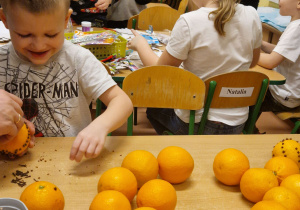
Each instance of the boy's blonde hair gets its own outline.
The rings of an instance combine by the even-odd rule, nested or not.
[[[9,6],[18,5],[30,12],[35,13],[46,12],[53,11],[62,3],[63,3],[66,9],[66,13],[67,12],[70,6],[70,0],[0,0],[0,3],[3,9],[4,13],[6,12]]]
[[[214,19],[214,24],[215,28],[220,35],[225,36],[226,33],[225,33],[224,29],[225,23],[231,20],[235,13],[236,2],[237,3],[241,2],[239,1],[241,0],[215,0],[218,1],[219,5],[218,9],[213,11],[209,13],[209,17],[210,15],[214,15],[215,21]]]

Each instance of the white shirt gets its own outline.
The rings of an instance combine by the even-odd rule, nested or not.
[[[195,11],[183,14],[176,23],[172,31],[171,37],[166,49],[171,55],[178,59],[183,60],[183,68],[192,72],[204,80],[212,76],[223,73],[241,70],[248,70],[252,61],[253,55],[253,50],[260,47],[262,36],[262,31],[260,19],[254,7],[237,4],[236,8],[236,12],[233,18],[225,24],[226,36],[220,36],[214,27],[213,19],[208,18],[209,13],[217,8],[207,8],[203,7]],[[245,122],[248,117],[248,107],[231,109],[210,109],[208,116],[209,120],[222,122],[232,126],[239,125]],[[181,120],[188,123],[189,115],[189,111],[176,109],[175,112]],[[200,121],[203,110],[196,110],[196,122]]]
[[[275,72],[276,71],[283,75],[286,79],[286,83],[283,85],[274,85],[270,86],[270,91],[273,97],[283,105],[290,108],[294,108],[300,105],[300,19],[297,20],[293,21],[287,26],[284,32],[281,36],[278,43],[273,51],[278,53],[286,58],[282,63],[275,68]]]
[[[51,57],[47,63],[43,65],[34,65],[30,62],[22,60],[15,51],[11,43],[0,47],[0,89],[3,89],[23,99],[23,110],[26,118],[34,123],[37,132],[46,137],[75,136],[91,122],[91,114],[89,108],[91,101],[97,98],[110,88],[116,84],[107,72],[105,68],[90,51],[82,47],[75,45],[68,41],[65,41],[63,47],[58,53]]]

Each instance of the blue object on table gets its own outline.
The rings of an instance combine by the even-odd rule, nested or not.
[[[267,24],[277,29],[282,32],[284,31],[287,26],[290,22],[291,18],[290,16],[281,16],[279,13],[279,9],[270,7],[258,7],[257,11],[262,22]]]
[[[146,40],[147,40],[148,44],[159,44],[159,40],[156,38],[149,35],[141,34]]]

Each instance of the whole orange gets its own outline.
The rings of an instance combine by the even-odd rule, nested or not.
[[[275,201],[279,203],[285,207],[289,210],[299,210],[300,208],[300,198],[292,191],[284,187],[278,186],[280,187],[275,187],[266,192],[263,198],[263,200],[271,200]]]
[[[258,168],[251,168],[244,173],[241,179],[240,186],[241,193],[242,193],[244,197],[250,201],[255,203],[260,201],[262,200],[265,193],[272,188],[278,186],[278,181],[276,177],[272,171],[268,169]]]
[[[124,194],[129,200],[130,201],[132,201],[137,192],[137,183],[136,179],[134,175],[129,169],[122,167],[116,167],[108,170],[103,173],[100,178],[98,182],[98,193],[105,190],[115,190],[120,192]]]
[[[151,207],[141,207],[139,208],[134,209],[137,210],[157,210]]]
[[[173,186],[168,182],[164,180],[158,179],[154,179],[145,183],[140,189],[137,195],[136,201],[138,207],[151,207],[157,210],[174,210],[176,206],[177,201],[177,197],[176,192]]]
[[[13,158],[19,155],[25,151],[28,148],[29,144],[31,138],[29,130],[26,124],[25,122],[24,124],[20,130],[19,131],[16,137],[10,141],[6,142],[8,143],[0,144],[0,154],[4,154],[10,157],[11,158]]]
[[[107,190],[101,192],[96,195],[91,204],[89,210],[131,210],[131,206],[129,201],[124,194],[114,190]]]
[[[289,210],[283,206],[279,203],[275,201],[270,201],[264,200],[262,201],[261,201],[255,204],[251,209],[252,210]]]
[[[223,150],[216,155],[214,159],[213,165],[213,169],[215,176],[218,180],[224,184],[229,185],[238,185],[240,182],[242,176],[250,167],[249,161],[246,155],[240,151],[236,149],[232,148],[228,148]]]
[[[159,174],[161,178],[173,184],[176,184],[184,182],[185,180],[189,178],[194,168],[194,161],[192,157],[189,152],[182,148],[177,146],[169,146],[160,151],[157,158],[159,167]]]
[[[297,164],[292,160],[286,157],[279,156],[271,158],[265,165],[264,168],[268,169],[274,172],[275,175],[277,176],[279,183],[280,184],[282,180],[290,175],[295,174],[299,174],[299,169]]]
[[[159,169],[158,162],[154,155],[151,153],[147,151],[143,150],[136,150],[131,152],[124,158],[124,159],[122,163],[122,167],[129,169],[135,176],[137,180],[138,185],[138,189],[139,188],[145,183],[150,180],[155,179],[157,178]]]
[[[273,149],[272,154],[273,157],[280,156],[287,157],[291,159],[297,163],[299,168],[300,166],[300,155],[299,157],[300,146],[299,142],[292,139],[283,139],[283,140],[279,142],[275,145]]]
[[[300,197],[300,174],[294,174],[292,175],[291,175],[287,177],[281,182],[280,186],[287,188],[291,190],[298,195],[299,199]]]
[[[63,210],[65,204],[64,197],[60,189],[55,185],[49,182],[45,181],[39,181],[31,184],[25,188],[20,197],[20,200],[26,205],[29,210]]]

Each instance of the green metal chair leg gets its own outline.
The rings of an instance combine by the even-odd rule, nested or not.
[[[297,121],[295,124],[294,128],[292,130],[291,134],[296,134],[298,129],[299,129],[300,125],[300,121]]]

